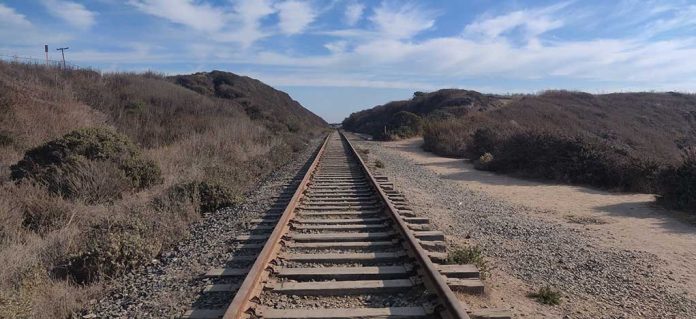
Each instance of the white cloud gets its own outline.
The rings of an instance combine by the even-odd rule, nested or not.
[[[69,1],[51,0],[43,0],[43,4],[50,14],[58,18],[75,27],[83,29],[88,29],[96,23],[96,13],[89,10],[81,4]]]
[[[12,8],[0,3],[0,25],[7,27],[31,27],[32,25],[26,18],[25,16],[17,12]]]
[[[324,47],[328,49],[330,52],[335,54],[337,53],[341,53],[345,52],[348,46],[348,42],[346,41],[334,41],[336,42],[331,42],[324,45]]]
[[[362,3],[351,3],[346,6],[346,9],[344,19],[346,24],[352,26],[359,22],[363,15],[365,7]]]
[[[648,24],[646,28],[645,36],[653,36],[665,32],[687,28],[692,29],[696,28],[696,5],[690,5],[689,7],[676,9],[671,17],[667,18],[658,19]]]
[[[0,3],[0,49],[3,54],[16,54],[29,57],[34,56],[38,53],[43,54],[43,47],[39,48],[36,44],[48,44],[63,43],[71,38],[71,36],[60,31],[52,30],[51,37],[46,37],[46,33],[41,30],[27,19],[26,16],[18,12],[12,8]]]
[[[313,22],[317,15],[316,11],[312,7],[309,3],[293,0],[288,0],[275,5],[275,7],[278,11],[279,17],[279,27],[282,33],[289,35],[297,34],[301,33]]]
[[[431,28],[435,25],[434,13],[410,3],[398,3],[389,1],[381,2],[379,7],[375,8],[373,15],[369,18],[375,25],[378,31],[386,38],[401,39],[408,39],[419,33]]]
[[[206,3],[201,3],[191,0],[130,0],[129,3],[145,13],[165,19],[175,23],[185,25],[199,31],[218,31],[223,28],[226,22],[225,14],[223,10],[212,6]]]
[[[243,48],[247,48],[257,41],[270,35],[270,33],[262,30],[262,26],[261,19],[276,12],[269,0],[240,0],[235,3],[233,10],[234,20],[238,23],[231,28],[222,32],[214,37],[215,40],[225,42],[239,42]]]
[[[564,24],[562,20],[557,18],[551,17],[550,14],[564,7],[557,5],[551,7],[529,10],[521,10],[485,19],[481,19],[466,26],[464,30],[465,34],[476,35],[480,35],[489,38],[495,38],[517,29],[522,30],[526,39],[531,39],[552,30],[562,27]]]

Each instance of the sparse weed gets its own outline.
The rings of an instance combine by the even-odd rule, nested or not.
[[[558,291],[547,285],[547,286],[540,287],[538,291],[528,294],[529,297],[536,299],[540,303],[548,305],[559,305],[561,302],[562,294]]]
[[[473,264],[477,266],[481,279],[485,279],[490,277],[491,268],[489,264],[486,260],[482,251],[478,246],[468,246],[466,247],[461,247],[449,250],[446,261],[447,264]]]
[[[378,168],[384,168],[385,166],[383,162],[379,160],[376,160],[375,163],[375,167]]]

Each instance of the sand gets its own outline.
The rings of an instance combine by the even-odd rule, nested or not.
[[[422,140],[418,138],[392,142],[382,142],[382,146],[392,150],[422,166],[438,174],[442,178],[455,181],[463,187],[484,192],[497,199],[532,208],[535,215],[568,225],[587,235],[598,239],[601,244],[609,247],[648,252],[667,262],[664,266],[670,273],[673,284],[689,294],[689,298],[696,298],[696,227],[685,213],[670,211],[654,205],[655,196],[651,194],[637,194],[615,193],[584,187],[537,182],[475,170],[471,164],[463,160],[446,158],[422,151],[420,147]]]

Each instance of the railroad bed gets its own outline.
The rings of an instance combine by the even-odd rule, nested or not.
[[[474,311],[458,300],[452,290],[473,294],[483,294],[484,287],[475,265],[446,265],[441,263],[446,259],[444,236],[441,232],[430,230],[428,218],[417,217],[409,209],[406,200],[385,177],[373,175],[347,139],[338,132],[328,136],[309,169],[293,193],[287,193],[278,198],[280,204],[256,222],[248,235],[237,238],[236,249],[244,254],[235,254],[224,268],[210,270],[206,275],[216,281],[202,293],[234,293],[234,298],[227,309],[194,309],[185,313],[184,318],[471,318],[510,318],[507,311],[488,309]]]

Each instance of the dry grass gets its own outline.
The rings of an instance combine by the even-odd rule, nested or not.
[[[108,280],[141,265],[186,235],[188,225],[199,218],[202,211],[236,203],[263,176],[289,159],[287,154],[305,148],[307,140],[320,132],[322,123],[283,93],[278,93],[254,79],[227,77],[232,80],[244,81],[240,93],[249,92],[245,100],[200,94],[176,84],[175,80],[154,74],[102,74],[88,70],[62,70],[32,65],[0,63],[0,261],[0,318],[65,318],[100,293]],[[79,174],[72,177],[59,173],[64,182],[83,193],[94,194],[100,198],[63,198],[55,195],[46,188],[26,181],[16,185],[10,178],[9,167],[21,159],[26,151],[78,129],[87,127],[107,127],[129,137],[140,149],[145,158],[153,160],[162,171],[163,183],[142,189],[118,187],[120,175],[105,174],[104,161],[84,161]],[[288,123],[267,116],[254,120],[247,106],[258,105],[263,112],[274,114],[274,103],[280,103]],[[254,96],[270,96],[274,99],[261,99]],[[273,130],[279,125],[285,128],[280,131]]]

